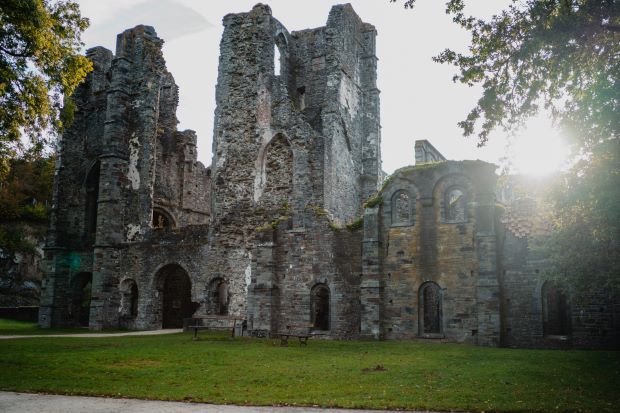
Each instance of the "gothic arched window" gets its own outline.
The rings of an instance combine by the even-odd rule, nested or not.
[[[172,219],[170,215],[164,211],[158,208],[155,208],[152,213],[152,224],[153,228],[158,229],[166,229],[173,228],[174,224]]]
[[[274,48],[274,74],[279,77],[286,68],[287,46],[287,42],[284,34],[280,33],[275,37]]]

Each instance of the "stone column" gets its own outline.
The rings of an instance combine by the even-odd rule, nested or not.
[[[278,291],[275,280],[275,266],[274,251],[275,247],[273,230],[269,229],[264,232],[257,233],[252,251],[252,268],[251,281],[248,291],[247,313],[248,327],[253,334],[264,335],[270,335],[278,330],[278,324]]]
[[[364,54],[361,60],[362,73],[361,78],[364,100],[363,98],[364,115],[363,119],[362,164],[362,200],[369,199],[377,190],[382,180],[380,106],[379,91],[376,84],[377,71],[376,38],[377,33],[373,25],[364,24],[363,36],[364,42]]]
[[[364,212],[364,231],[362,249],[362,276],[360,296],[361,302],[361,338],[367,338],[380,339],[383,335],[381,329],[381,313],[383,289],[383,284],[381,278],[380,253],[380,245],[379,230],[380,226],[379,213],[379,207],[373,208],[366,208]]]
[[[497,272],[497,253],[496,236],[494,228],[495,194],[491,192],[479,193],[476,198],[476,219],[477,227],[475,239],[479,265],[476,290],[477,314],[478,331],[476,338],[477,345],[498,346],[500,342],[500,293]]]

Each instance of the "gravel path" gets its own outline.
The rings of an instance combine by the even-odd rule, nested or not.
[[[0,412],[7,413],[114,413],[120,412],[125,413],[266,413],[270,412],[283,413],[383,413],[391,411],[310,408],[300,407],[265,407],[218,405],[199,403],[190,403],[128,399],[51,395],[4,392],[0,392]]]
[[[182,329],[164,329],[160,330],[139,331],[118,333],[94,333],[72,334],[49,334],[27,335],[0,335],[0,339],[11,339],[53,337],[75,337],[86,338],[109,337],[138,336],[140,336],[170,334],[179,333],[183,331]]]

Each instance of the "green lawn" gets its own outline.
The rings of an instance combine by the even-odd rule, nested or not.
[[[45,329],[38,326],[36,322],[27,322],[4,319],[0,319],[0,335],[37,335],[62,334],[67,333],[71,334],[94,333],[87,328],[57,328]],[[103,330],[98,333],[105,333],[120,332],[120,330]]]
[[[192,342],[190,334],[108,338],[37,338],[0,341],[0,389],[5,390],[177,400],[259,405],[310,405],[364,408],[393,408],[486,411],[567,411],[617,412],[620,406],[620,352],[519,350],[475,347],[466,345],[405,342],[333,341],[311,340],[306,348],[295,343],[282,348],[276,340],[239,338],[230,340],[223,334],[201,333],[202,340]]]

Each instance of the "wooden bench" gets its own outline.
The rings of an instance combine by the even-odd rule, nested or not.
[[[209,315],[204,316],[197,316],[184,320],[184,330],[193,330],[193,340],[198,340],[198,330],[231,330],[231,338],[235,338],[235,333],[238,321],[243,322],[244,318],[237,316]],[[214,322],[220,324],[229,324],[227,325],[214,325],[208,322]],[[208,325],[204,325],[206,320]]]
[[[281,346],[288,346],[288,342],[289,338],[296,338],[299,340],[300,346],[307,346],[308,339],[313,335],[309,331],[315,326],[312,324],[308,324],[298,325],[292,324],[286,326],[287,332],[283,333],[279,333],[280,341]]]

